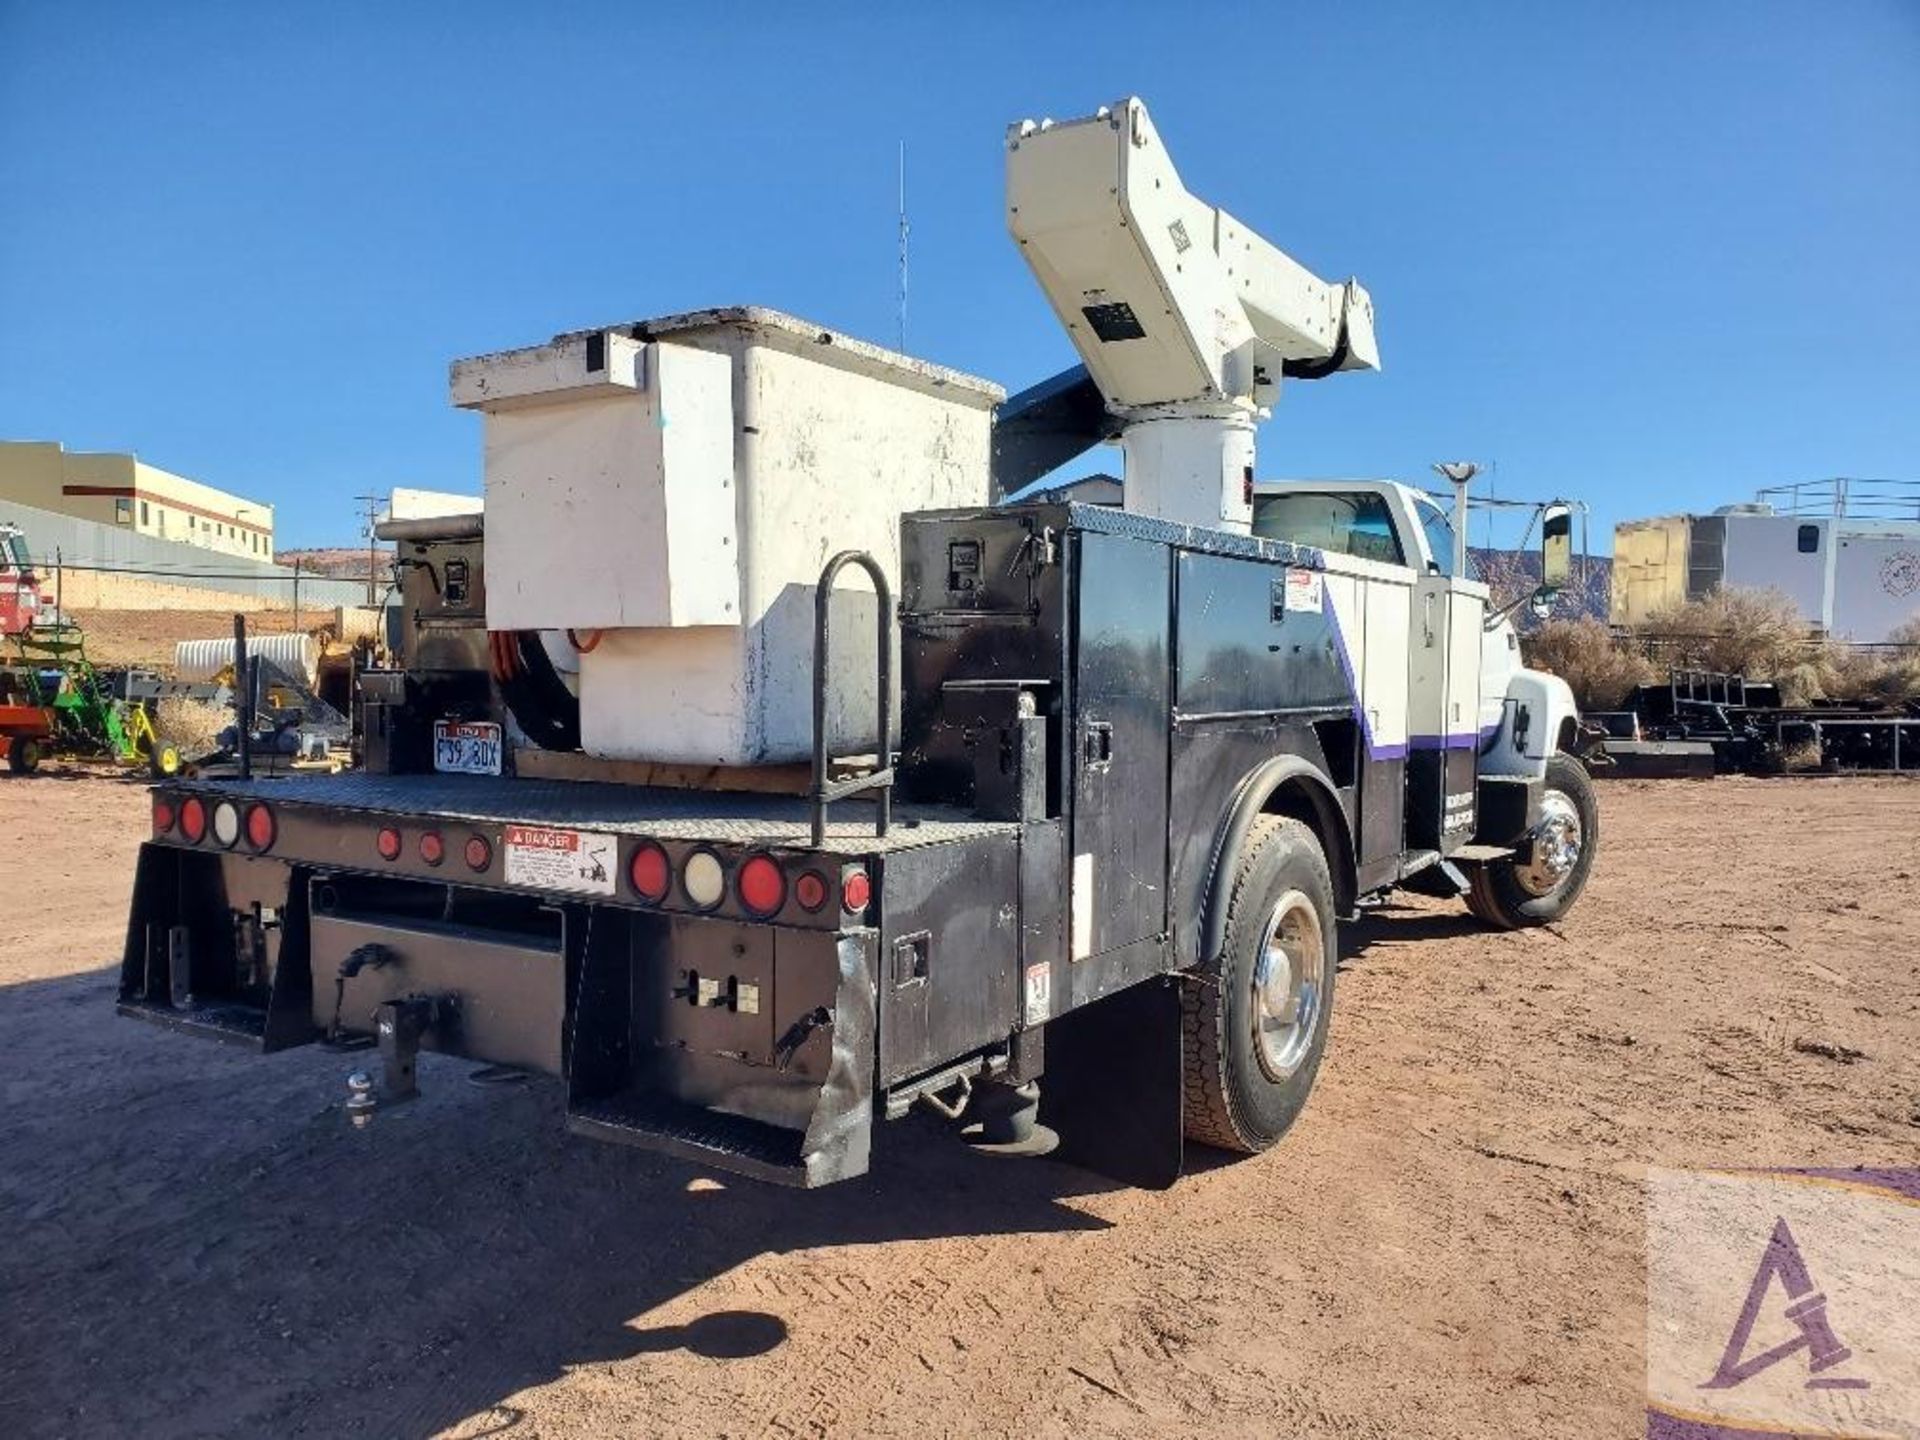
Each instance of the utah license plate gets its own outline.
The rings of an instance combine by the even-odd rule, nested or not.
[[[455,722],[442,720],[434,723],[434,767],[437,772],[499,776],[502,772],[502,733],[500,725],[489,722]]]

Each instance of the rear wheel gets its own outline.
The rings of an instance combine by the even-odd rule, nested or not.
[[[1470,867],[1467,903],[1474,916],[1499,929],[1514,929],[1549,923],[1567,913],[1584,888],[1597,852],[1600,827],[1598,806],[1590,777],[1579,760],[1561,752],[1548,760],[1540,817],[1518,855]]]
[[[38,767],[43,754],[38,740],[28,736],[15,736],[8,747],[8,758],[12,773],[19,775],[32,774]]]
[[[1255,1154],[1270,1147],[1297,1119],[1315,1080],[1326,1042],[1332,1006],[1336,961],[1333,891],[1325,856],[1314,833],[1300,821],[1264,815],[1255,820],[1231,890],[1223,952],[1189,973],[1183,986],[1185,1130],[1190,1138],[1226,1149]]]

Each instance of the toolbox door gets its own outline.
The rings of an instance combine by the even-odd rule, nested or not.
[[[1474,833],[1479,728],[1479,678],[1485,595],[1483,587],[1448,576],[1420,576],[1414,589],[1409,678],[1410,721],[1406,815],[1408,847],[1451,853]]]
[[[1167,920],[1169,698],[1169,641],[1172,549],[1156,542],[1081,531],[1074,534],[1075,584],[1071,767],[1070,956],[1076,960],[1165,933]]]

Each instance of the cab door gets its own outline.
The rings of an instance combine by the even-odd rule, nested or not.
[[[1452,530],[1437,507],[1418,506],[1421,571],[1413,589],[1409,652],[1409,724],[1406,816],[1408,849],[1450,853],[1467,843],[1474,832],[1478,751],[1480,742],[1479,688],[1486,589],[1476,581],[1452,575]]]

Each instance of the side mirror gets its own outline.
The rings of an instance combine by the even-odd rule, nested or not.
[[[1549,593],[1558,592],[1568,584],[1572,576],[1573,518],[1571,507],[1565,503],[1555,502],[1545,507],[1542,513],[1541,589]]]

